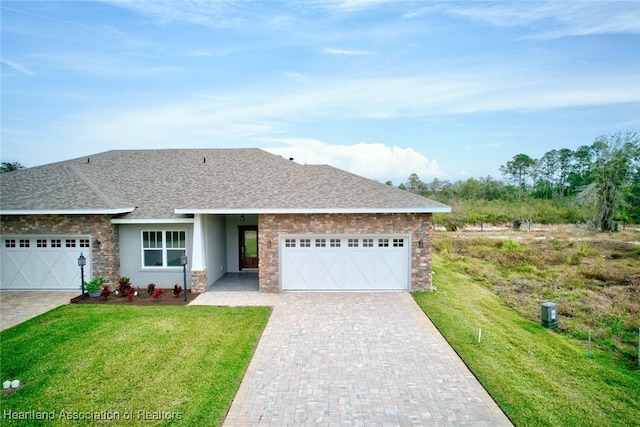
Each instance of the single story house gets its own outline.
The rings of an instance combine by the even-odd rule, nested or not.
[[[116,150],[56,163],[1,174],[0,212],[1,218],[0,289],[80,289],[79,255],[86,257],[85,280],[101,276],[114,286],[120,276],[130,277],[133,284],[142,288],[151,282],[166,288],[184,282],[180,257],[186,254],[189,287],[200,293],[227,272],[258,271],[259,291],[274,292],[293,290],[431,290],[431,259],[432,213],[451,211],[447,205],[325,165],[303,165],[259,149],[169,149],[165,150]]]

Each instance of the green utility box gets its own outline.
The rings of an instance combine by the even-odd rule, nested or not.
[[[541,305],[541,320],[542,326],[548,328],[553,329],[557,328],[558,324],[557,305],[552,302],[546,302]]]

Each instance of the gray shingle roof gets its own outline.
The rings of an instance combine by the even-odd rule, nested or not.
[[[159,219],[174,218],[195,212],[242,212],[246,213],[291,211],[336,212],[362,211],[375,212],[449,212],[449,206],[325,165],[301,165],[258,149],[176,149],[172,150],[114,150],[87,157],[1,174],[0,206],[3,212],[19,211],[94,210],[125,212],[135,209],[124,217],[134,219]]]

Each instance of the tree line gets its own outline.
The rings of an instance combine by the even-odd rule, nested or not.
[[[452,214],[438,215],[437,219],[451,229],[468,224],[496,224],[513,223],[516,228],[524,221],[532,221],[542,223],[567,223],[584,222],[601,231],[614,231],[619,223],[640,223],[640,139],[635,132],[620,132],[599,137],[590,145],[585,145],[573,150],[565,148],[548,151],[538,160],[526,154],[518,154],[500,168],[503,179],[495,179],[490,176],[453,182],[435,179],[430,183],[424,183],[414,172],[399,188],[452,205]]]

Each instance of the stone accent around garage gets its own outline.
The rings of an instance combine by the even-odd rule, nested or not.
[[[118,226],[111,224],[111,217],[106,215],[2,215],[1,220],[1,233],[19,235],[72,235],[76,234],[91,235],[91,247],[93,267],[93,277],[104,277],[109,283],[116,283],[119,276],[120,267]]]
[[[259,257],[259,289],[263,292],[280,292],[279,237],[282,234],[410,234],[412,238],[411,259],[411,291],[432,290],[432,270],[431,239],[433,230],[431,213],[395,213],[393,214],[265,214],[259,215],[258,225]]]

